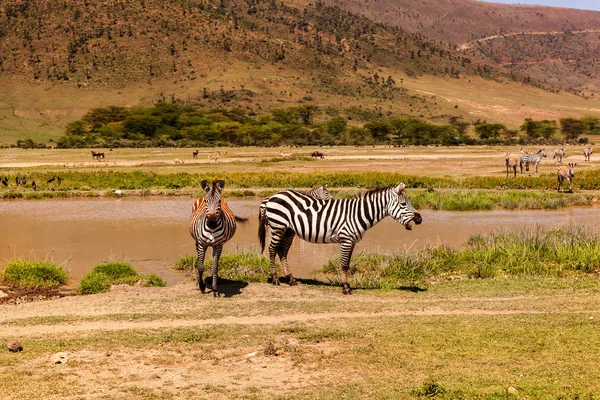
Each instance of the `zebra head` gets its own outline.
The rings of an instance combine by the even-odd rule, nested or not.
[[[569,163],[568,166],[568,176],[571,178],[573,178],[575,174],[575,169],[576,163]]]
[[[216,227],[221,217],[221,208],[222,190],[225,184],[224,180],[214,180],[211,186],[206,179],[201,182],[202,188],[207,192],[204,196],[204,201],[206,205],[206,214],[207,226],[212,229]]]
[[[542,149],[538,151],[538,153],[540,157],[540,159],[543,158],[547,157],[545,150],[546,149]]]
[[[404,183],[400,183],[400,184],[391,188],[391,200],[388,205],[388,211],[389,215],[401,224],[408,230],[412,230],[412,223],[421,224],[422,220],[421,216],[414,208],[411,203],[407,198],[404,193],[405,186]]]

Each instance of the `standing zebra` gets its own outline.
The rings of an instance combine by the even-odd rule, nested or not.
[[[532,152],[523,154],[520,159],[520,169],[523,174],[523,165],[525,165],[527,171],[529,171],[529,164],[531,163],[535,165],[535,173],[538,173],[538,164],[540,163],[541,159],[546,157],[545,149],[542,149],[536,152]]]
[[[512,159],[510,156],[511,153],[507,152],[506,154],[505,152],[505,161],[507,178],[508,178],[510,169],[513,169],[514,175],[514,177],[516,177],[517,169],[517,159],[513,157]]]
[[[590,161],[590,157],[592,153],[592,148],[586,148],[583,150],[585,161]]]
[[[292,275],[287,262],[287,255],[289,248],[282,244],[279,248],[278,253],[284,269],[284,274],[290,285],[295,285],[296,282]],[[331,200],[332,196],[327,189],[327,185],[319,185],[312,188],[307,194],[315,199],[326,200]],[[259,227],[267,225],[266,216],[267,204],[272,197],[268,197],[263,199],[259,208]],[[290,248],[294,235],[294,232],[290,230],[286,234],[291,236],[291,240],[289,240],[289,244]],[[262,244],[264,241],[264,237],[261,242]],[[279,281],[274,282],[276,285]],[[264,244],[263,249],[264,251]]]
[[[203,280],[204,260],[207,247],[213,247],[212,282],[212,289],[215,297],[221,296],[217,290],[218,268],[219,259],[222,251],[223,244],[232,238],[236,230],[236,218],[222,197],[222,191],[225,184],[224,180],[217,180],[213,181],[211,186],[206,179],[201,182],[202,187],[207,193],[195,201],[192,208],[192,212],[188,225],[190,233],[196,243],[196,248],[198,256],[196,266],[198,273],[198,285],[203,294],[205,291],[205,284]]]
[[[560,191],[560,187],[561,187],[565,179],[569,182],[569,191],[572,192],[572,186],[571,188],[572,179],[574,178],[575,170],[576,163],[569,163],[568,166],[563,166],[559,167],[557,172],[558,182],[558,186],[557,191]]]
[[[553,161],[556,157],[557,163],[562,164],[562,158],[566,155],[566,151],[565,148],[561,148],[563,149],[556,149],[554,152],[553,159]]]
[[[275,259],[277,254],[285,264],[288,252],[295,235],[306,241],[314,243],[341,243],[342,286],[344,294],[350,294],[351,290],[348,284],[348,272],[349,264],[355,244],[360,241],[367,230],[389,215],[410,230],[413,222],[420,224],[423,220],[404,194],[405,184],[399,184],[371,189],[352,199],[319,200],[298,191],[288,190],[277,193],[267,201],[265,223],[259,224],[259,237],[262,251],[265,247],[266,225],[270,226],[272,235],[269,249],[272,283],[279,284],[276,274]]]

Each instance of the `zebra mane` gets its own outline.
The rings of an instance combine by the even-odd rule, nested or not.
[[[383,186],[377,186],[373,188],[367,190],[363,192],[358,193],[353,197],[356,199],[363,199],[372,195],[375,195],[389,190],[392,188],[394,188],[398,185],[392,184],[391,185]]]

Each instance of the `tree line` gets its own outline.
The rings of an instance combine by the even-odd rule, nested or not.
[[[92,109],[80,119],[68,124],[64,135],[57,142],[58,148],[113,147],[179,147],[321,145],[361,145],[382,144],[403,146],[408,145],[513,144],[544,143],[577,141],[581,135],[600,133],[600,120],[595,117],[585,117],[581,119],[566,118],[555,121],[526,119],[519,131],[508,129],[505,125],[480,121],[469,123],[452,116],[447,124],[433,124],[421,119],[409,117],[387,118],[375,118],[359,127],[350,123],[349,118],[323,109],[317,105],[309,104],[272,110],[268,113],[258,114],[239,108],[200,109],[172,103],[160,102],[151,107],[143,108],[108,107]],[[21,140],[18,147],[29,147],[30,141]]]

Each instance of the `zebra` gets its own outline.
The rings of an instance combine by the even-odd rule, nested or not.
[[[556,157],[557,163],[562,164],[562,158],[566,155],[566,151],[565,148],[560,148],[562,149],[556,149],[554,152],[553,159],[553,161]]]
[[[560,191],[560,187],[561,187],[565,179],[569,182],[569,191],[572,192],[571,184],[574,177],[576,163],[569,163],[568,166],[560,166],[557,172],[558,182],[558,186],[557,191]]]
[[[513,169],[514,173],[514,177],[516,177],[517,169],[517,159],[513,157],[512,159],[510,156],[511,153],[507,152],[505,155],[506,175],[508,179],[510,169]]]
[[[197,199],[194,203],[188,225],[189,231],[195,242],[198,255],[196,265],[198,273],[198,285],[201,292],[204,293],[206,288],[203,280],[204,260],[207,247],[213,247],[212,282],[212,289],[214,297],[221,296],[217,289],[218,269],[218,265],[224,243],[231,239],[235,233],[236,229],[236,218],[224,199],[222,197],[222,191],[225,184],[224,180],[213,180],[212,185],[206,180],[202,180],[201,185],[206,192],[204,196]]]
[[[348,272],[349,264],[355,244],[360,241],[367,230],[389,215],[410,230],[413,222],[419,225],[422,221],[421,216],[413,207],[404,194],[405,184],[401,184],[374,188],[363,193],[352,199],[342,199],[322,200],[294,190],[288,190],[276,193],[267,201],[265,222],[260,224],[258,233],[262,251],[265,247],[266,225],[271,228],[271,241],[269,247],[272,283],[279,284],[276,274],[275,259],[277,254],[285,265],[287,261],[287,254],[296,234],[305,241],[316,243],[340,243],[341,250],[342,280],[343,294],[351,294],[351,289],[348,283]]]
[[[542,149],[536,152],[532,152],[523,154],[520,158],[520,169],[523,174],[523,165],[525,165],[527,171],[529,171],[529,164],[532,163],[535,165],[535,173],[538,173],[538,166],[542,158],[546,157],[545,149]]]
[[[585,161],[590,161],[590,157],[592,153],[592,148],[586,148],[583,150]]]
[[[327,185],[322,185],[314,186],[307,194],[315,199],[328,200],[332,199],[331,193],[327,190]],[[259,226],[267,224],[266,217],[266,210],[267,204],[272,197],[268,197],[263,199],[259,207]],[[295,285],[296,282],[291,273],[287,261],[286,254],[287,256],[287,250],[282,258],[280,254],[280,256],[284,269],[285,276],[288,281],[289,285]],[[291,231],[290,235],[294,235]],[[290,245],[291,247],[291,240]]]

